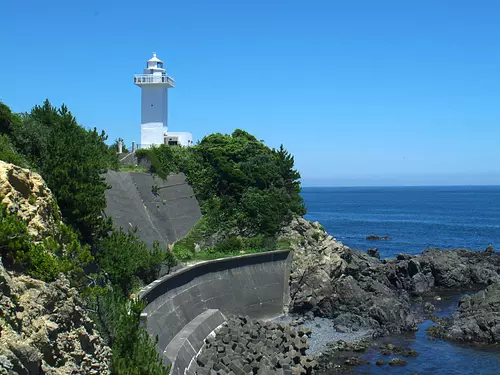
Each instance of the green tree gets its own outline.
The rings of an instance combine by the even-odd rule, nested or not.
[[[176,262],[168,250],[163,250],[158,243],[154,243],[151,249],[134,234],[130,232],[126,233],[121,230],[110,233],[108,237],[104,239],[98,251],[97,256],[98,261],[103,270],[105,271],[113,285],[119,286],[125,295],[129,294],[132,288],[138,281],[147,284],[155,280],[157,277],[163,262],[167,262],[170,266]]]
[[[85,243],[94,244],[106,236],[111,227],[111,220],[103,216],[103,212],[106,205],[105,192],[109,187],[104,181],[103,174],[109,169],[118,169],[118,161],[115,153],[111,151],[105,143],[107,137],[104,132],[99,133],[96,129],[87,130],[80,126],[74,117],[64,104],[58,109],[53,107],[47,99],[41,106],[35,106],[30,113],[25,115],[20,123],[13,127],[12,139],[16,147],[41,174],[56,197],[65,221],[77,231]]]
[[[188,148],[162,146],[137,152],[139,157],[147,157],[151,163],[151,171],[165,178],[170,172],[184,172],[199,200],[205,218],[205,222],[212,232],[228,232],[227,236],[235,236],[234,229],[238,229],[245,236],[265,235],[265,237],[272,236],[295,215],[304,215],[305,209],[300,192],[300,175],[294,168],[294,158],[281,146],[279,150],[271,149],[252,135],[238,128],[230,135],[217,133],[205,137],[196,146]]]
[[[162,360],[156,350],[155,342],[151,339],[146,331],[139,327],[139,322],[140,314],[145,305],[143,301],[129,300],[123,297],[120,293],[109,291],[99,297],[99,310],[101,314],[100,324],[101,326],[101,332],[106,332],[113,352],[112,363],[112,373],[116,375],[168,375],[169,369],[163,365]]]

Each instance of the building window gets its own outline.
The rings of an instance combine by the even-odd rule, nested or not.
[[[169,146],[173,146],[178,145],[178,142],[176,141],[169,140],[168,143]]]

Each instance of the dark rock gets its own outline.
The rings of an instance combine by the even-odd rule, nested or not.
[[[389,361],[389,365],[392,366],[404,366],[408,364],[408,362],[407,361],[400,358],[394,357]]]
[[[491,245],[490,245],[483,251],[487,254],[493,254],[495,251],[493,246]]]
[[[412,256],[408,254],[403,254],[399,253],[401,254],[397,254],[396,258],[398,259],[396,260],[403,260],[407,261],[413,258],[412,257]]]
[[[369,235],[364,239],[369,240],[390,240],[390,237],[387,235],[381,236],[373,235]]]
[[[423,307],[423,309],[424,313],[429,315],[433,314],[436,309],[436,307],[430,302],[426,302]]]
[[[351,357],[345,360],[345,364],[349,366],[354,366],[367,365],[371,363],[358,357]]]
[[[436,337],[440,337],[449,340],[473,343],[500,344],[500,282],[490,285],[490,286],[484,290],[472,295],[466,295],[461,298],[459,302],[458,309],[449,319],[443,319],[439,328],[434,328],[431,334]]]
[[[294,240],[294,257],[290,283],[291,300],[290,311],[303,314],[308,313],[332,319],[338,331],[349,332],[360,330],[372,331],[374,337],[416,330],[416,317],[412,312],[410,305],[414,298],[427,294],[437,288],[456,289],[467,288],[477,284],[486,286],[500,281],[500,258],[490,250],[475,252],[460,249],[452,250],[428,249],[420,255],[415,256],[401,254],[395,259],[379,260],[374,250],[370,254],[348,248],[324,232],[318,241],[309,241],[309,237],[320,231],[319,226],[301,219],[294,219],[290,225],[283,230],[283,237]],[[377,236],[368,236],[377,240]]]
[[[380,259],[380,254],[377,248],[371,248],[367,250],[367,255],[368,255],[375,258]]]
[[[382,366],[386,364],[387,363],[383,360],[377,360],[376,363],[377,366]]]

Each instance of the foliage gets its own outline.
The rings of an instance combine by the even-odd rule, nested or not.
[[[7,135],[0,135],[0,159],[6,162],[15,164],[22,167],[28,166],[25,160],[15,149]]]
[[[318,232],[314,232],[311,237],[315,240],[318,241],[319,241],[319,240],[321,236],[322,232],[316,231]]]
[[[86,130],[77,123],[74,117],[64,104],[58,109],[53,107],[47,99],[42,106],[35,106],[30,113],[20,117],[20,121],[11,128],[11,139],[15,146],[41,174],[56,197],[65,221],[69,224],[78,232],[85,243],[93,244],[99,239],[104,237],[111,227],[111,221],[102,215],[106,202],[104,192],[108,187],[105,183],[102,174],[108,169],[118,169],[118,163],[116,154],[112,152],[104,142],[107,138],[104,132],[98,133],[96,129]]]
[[[111,282],[115,285],[119,286],[125,295],[129,293],[135,280],[139,280],[144,283],[147,284],[153,281],[157,278],[160,268],[163,262],[167,262],[171,265],[175,264],[175,260],[169,251],[161,248],[158,243],[154,243],[151,250],[135,234],[130,232],[126,233],[121,229],[111,233],[102,243],[97,254],[97,260],[102,268],[107,274]]]
[[[28,233],[26,224],[14,214],[8,212],[4,205],[0,210],[0,254],[6,265],[45,281],[54,281],[61,272],[69,276],[75,285],[81,284],[84,273],[84,269],[93,259],[88,246],[80,244],[76,235],[70,228],[61,223],[56,233],[51,236],[44,238],[42,242],[36,243]]]
[[[139,322],[140,314],[144,306],[144,302],[133,300],[131,301],[123,297],[120,293],[110,291],[99,296],[99,309],[101,316],[101,332],[106,332],[113,352],[112,363],[112,373],[118,375],[167,375],[169,369],[164,366],[161,358],[156,350],[155,343],[149,336],[145,330],[139,327]]]
[[[119,167],[119,171],[124,172],[147,172],[147,169],[144,167],[137,166],[133,165],[125,165]]]
[[[6,135],[10,135],[12,131],[12,129],[19,120],[19,119],[16,115],[12,113],[10,108],[6,105],[4,103],[0,102],[0,135],[4,134]]]
[[[181,261],[200,260],[207,260],[252,253],[289,248],[290,244],[284,241],[277,241],[275,237],[263,235],[258,235],[250,237],[240,237],[230,236],[222,239],[212,246],[207,246],[199,251],[195,251],[196,244],[203,243],[207,230],[206,218],[202,217],[186,236],[174,244],[173,252],[177,259]]]
[[[245,131],[235,130],[232,135],[214,134],[207,136],[198,145],[188,148],[163,146],[137,151],[138,158],[148,158],[151,164],[151,171],[166,179],[170,172],[184,172],[200,202],[205,219],[206,233],[226,232],[220,238],[231,237],[230,232],[236,228],[245,237],[261,235],[272,238],[283,225],[287,223],[295,215],[304,215],[305,209],[300,193],[300,175],[294,168],[294,158],[281,146],[279,150],[271,149]]]

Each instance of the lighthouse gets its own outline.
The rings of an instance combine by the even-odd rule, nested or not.
[[[175,82],[173,78],[167,75],[163,62],[153,52],[153,57],[147,61],[143,74],[138,74],[134,75],[134,84],[140,87],[142,92],[141,103],[141,148],[147,148],[164,144],[172,146],[176,145],[187,146],[191,146],[193,142],[191,133],[185,132],[168,132],[168,90],[175,87]]]

